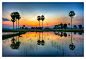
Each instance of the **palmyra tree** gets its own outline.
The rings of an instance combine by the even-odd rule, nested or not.
[[[11,20],[13,23],[13,30],[14,28],[15,16],[13,11],[10,15],[12,19]]]
[[[17,28],[17,18],[19,21],[20,17],[20,16],[18,12],[12,12],[11,14],[11,18],[13,19],[11,19],[13,23],[16,21],[16,30]],[[14,28],[14,23],[13,25],[13,30]]]
[[[70,11],[69,14],[69,15],[71,18],[71,30],[72,28],[72,18],[73,18],[75,14],[74,11]]]
[[[43,27],[43,22],[45,18],[43,14],[41,17],[42,23],[42,29]]]
[[[20,15],[17,16],[18,22],[18,30],[19,28],[19,21],[21,17],[20,16]]]
[[[41,17],[39,16],[37,16],[37,20],[39,21],[39,26],[40,28],[40,23]]]

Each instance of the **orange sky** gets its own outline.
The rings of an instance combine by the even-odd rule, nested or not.
[[[54,3],[46,4],[47,3],[43,4],[41,3],[40,5],[39,3],[37,4],[34,3],[34,4],[29,3],[31,4],[27,3],[29,4],[20,3],[22,4],[16,3],[3,3],[2,6],[2,18],[6,19],[4,18],[11,20],[10,13],[11,15],[11,13],[16,11],[20,13],[21,19],[19,21],[19,25],[22,26],[24,25],[28,27],[34,27],[39,26],[39,21],[38,23],[37,16],[39,16],[44,15],[45,19],[43,22],[43,26],[46,27],[48,23],[49,28],[50,27],[54,27],[54,25],[59,25],[57,24],[64,23],[62,24],[66,23],[69,24],[67,23],[71,23],[71,18],[69,17],[69,13],[71,10],[75,10],[74,11],[76,15],[73,17],[72,24],[75,25],[80,25],[80,24],[84,25],[84,18],[83,14],[84,16],[83,12],[84,14],[83,7],[83,3],[72,3],[74,4],[70,3],[71,7],[70,9],[69,5],[68,7],[69,3],[64,4],[66,3],[61,3],[57,4],[59,3],[53,4]],[[12,28],[13,26],[13,23],[10,21],[3,21],[2,19],[2,26],[5,28]],[[40,26],[42,26],[42,21],[40,21]],[[16,25],[16,23],[15,21],[14,25]],[[41,7],[42,6],[44,7]],[[50,6],[52,7],[49,7]]]

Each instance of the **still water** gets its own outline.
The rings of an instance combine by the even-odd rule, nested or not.
[[[42,57],[40,56],[44,57],[42,56],[47,57],[54,57],[52,56],[61,57],[83,57],[84,55],[84,33],[80,33],[68,32],[28,32],[19,36],[17,36],[3,40],[2,43],[2,54],[3,58],[5,56],[16,57],[14,56],[18,57],[22,57],[26,56],[24,57],[30,57],[28,56],[33,57],[33,56],[37,57],[35,56]]]
[[[2,32],[2,35],[9,34],[14,34],[12,33],[16,34],[14,33],[20,33],[18,32]]]

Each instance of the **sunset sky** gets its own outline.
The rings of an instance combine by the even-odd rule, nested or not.
[[[70,10],[71,11],[74,11],[75,13],[75,15],[72,21],[72,24],[75,25],[80,25],[80,24],[84,26],[84,3],[82,2],[2,2],[2,27],[5,28],[13,28],[13,22],[11,20],[10,14],[13,12],[19,12],[21,17],[21,19],[19,21],[19,25],[21,26],[25,25],[27,27],[34,27],[38,26],[37,27],[39,26],[39,22],[38,23],[37,16],[45,15],[43,16],[45,16],[45,20],[43,22],[44,27],[48,26],[47,25],[47,23],[49,27],[53,28],[55,24],[56,25],[59,25],[57,24],[64,23],[62,24],[66,23],[69,24],[67,23],[71,23],[71,19],[69,15]],[[41,24],[40,25],[42,26],[42,21],[40,21]],[[14,24],[16,27],[16,22]]]

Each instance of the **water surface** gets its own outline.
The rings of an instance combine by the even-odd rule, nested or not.
[[[80,57],[84,56],[84,33],[75,33],[71,32],[73,33],[69,32],[36,32],[38,33],[34,32],[28,32],[19,36],[17,36],[3,40],[2,43],[2,56],[12,56],[10,57],[14,56],[12,57],[17,56],[15,57],[20,56],[24,57],[22,56],[28,56],[26,57],[31,56],[29,57],[34,56],[43,56],[48,57],[46,56],[51,57],[55,56],[58,57],[78,57],[76,56]]]

